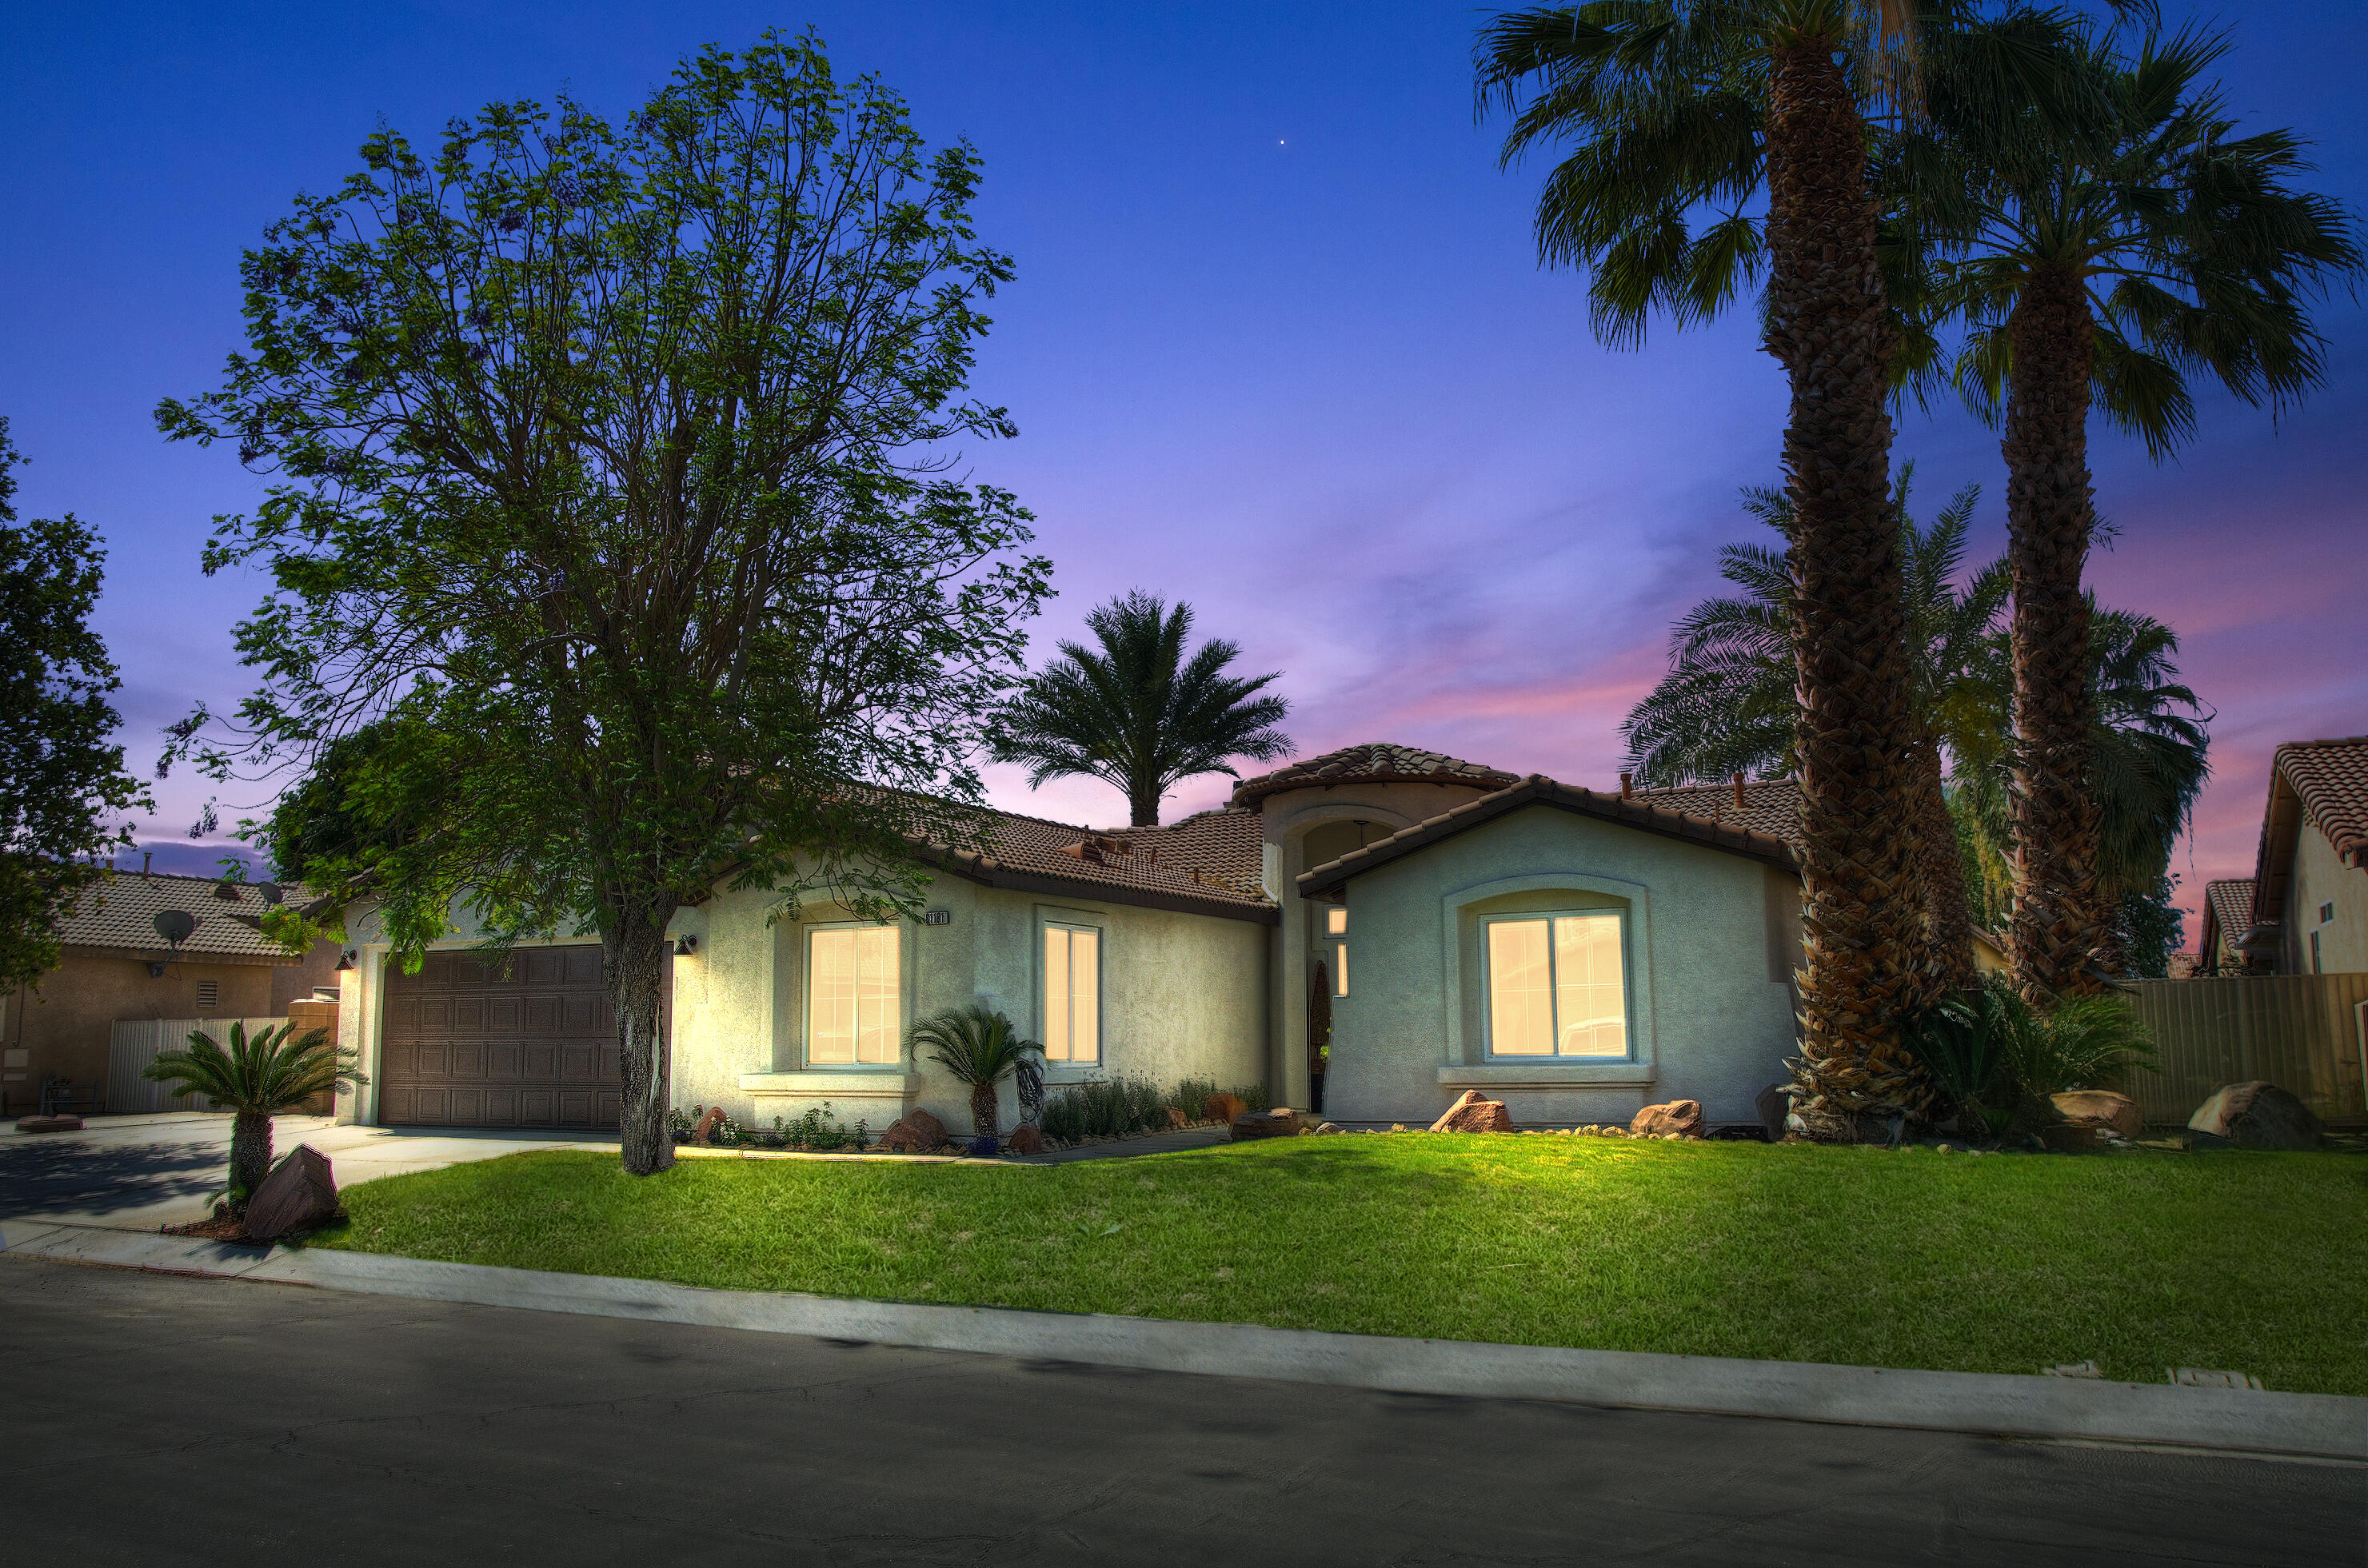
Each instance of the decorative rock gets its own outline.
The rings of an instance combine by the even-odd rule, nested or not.
[[[1220,1092],[1207,1096],[1202,1108],[1204,1120],[1229,1124],[1247,1112],[1248,1107],[1241,1098],[1229,1093]]]
[[[1236,1142],[1292,1136],[1300,1130],[1296,1113],[1288,1108],[1277,1108],[1269,1112],[1247,1112],[1234,1119],[1230,1124],[1231,1140]]]
[[[84,1121],[79,1116],[69,1114],[32,1115],[18,1119],[15,1125],[19,1132],[33,1133],[79,1131],[84,1130]]]
[[[244,1218],[243,1230],[246,1240],[271,1241],[324,1224],[335,1217],[337,1210],[336,1188],[330,1160],[308,1144],[300,1144],[276,1164],[256,1189]]]
[[[694,1145],[702,1147],[711,1145],[713,1131],[725,1117],[721,1106],[707,1108],[700,1117],[692,1134],[691,1141]]]
[[[880,1145],[883,1151],[894,1153],[924,1153],[936,1150],[949,1141],[944,1124],[930,1113],[916,1108],[891,1126],[881,1137]]]
[[[1786,1119],[1791,1108],[1790,1084],[1772,1084],[1755,1096],[1754,1108],[1770,1142],[1780,1142],[1787,1131]]]
[[[1011,1153],[1023,1155],[1034,1155],[1042,1153],[1044,1145],[1041,1131],[1035,1126],[1023,1124],[1014,1130],[1008,1140],[1008,1146]]]
[[[1173,1131],[1184,1129],[1189,1123],[1189,1119],[1184,1109],[1175,1106],[1167,1106],[1161,1108],[1168,1130]]]
[[[1697,1100],[1679,1099],[1663,1104],[1647,1106],[1636,1113],[1630,1125],[1632,1134],[1647,1137],[1699,1137],[1702,1124],[1702,1108]]]
[[[2105,1138],[2110,1131],[2101,1121],[2082,1120],[2051,1124],[2039,1130],[2040,1141],[2049,1152],[2076,1153],[2095,1152],[2106,1146]]]
[[[2051,1101],[2058,1114],[2073,1124],[2093,1123],[2107,1127],[2125,1139],[2135,1139],[2144,1132],[2144,1117],[2135,1102],[2124,1095],[2104,1090],[2081,1090],[2054,1095]]]
[[[1484,1098],[1477,1090],[1467,1090],[1429,1127],[1431,1132],[1465,1132],[1469,1133],[1510,1132],[1512,1129],[1508,1110],[1503,1103]]]
[[[2263,1150],[2302,1150],[2318,1147],[2324,1131],[2317,1117],[2297,1096],[2271,1084],[2255,1081],[2223,1087],[2203,1103],[2187,1125],[2194,1131],[2226,1139],[2242,1148]]]

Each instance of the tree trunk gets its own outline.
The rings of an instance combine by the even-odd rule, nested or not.
[[[273,1118],[260,1111],[242,1110],[234,1114],[230,1157],[229,1186],[233,1208],[242,1210],[269,1171],[273,1146]]]
[[[973,1085],[971,1091],[971,1106],[973,1120],[974,1136],[990,1138],[996,1135],[998,1119],[997,1086],[994,1082]]]
[[[670,1060],[660,1017],[665,966],[666,960],[666,917],[649,910],[622,911],[611,931],[603,934],[603,950],[616,1017],[622,1078],[621,1144],[623,1167],[629,1174],[648,1175],[669,1168],[675,1163],[670,1121]]]
[[[1918,776],[1918,819],[1923,851],[1927,923],[1934,970],[1934,988],[1938,994],[1963,993],[1977,988],[1981,981],[1974,949],[1974,925],[1967,873],[1946,799],[1940,748],[1929,739],[1919,747]]]
[[[1899,1049],[1896,1022],[1930,991],[1920,856],[1914,841],[1915,783],[1898,523],[1890,497],[1886,366],[1893,347],[1875,250],[1876,210],[1864,179],[1864,126],[1848,74],[1828,42],[1775,49],[1767,122],[1770,267],[1767,348],[1786,367],[1792,397],[1782,454],[1794,517],[1789,556],[1795,595],[1806,966],[1801,987],[1804,1035],[1797,1110],[1816,1137],[1869,1137],[1881,1122],[1918,1112],[1928,1095],[1921,1075]]]
[[[2015,982],[2032,1003],[2095,989],[2089,973],[2100,933],[2095,885],[2099,819],[2088,781],[2091,759],[2089,613],[2081,581],[2095,516],[2086,450],[2086,418],[2091,396],[2093,324],[2083,278],[2069,269],[2042,265],[2032,271],[2009,321],[2011,360],[2003,451],[2009,470],[2009,560],[2013,584],[2012,644],[2017,730],[2011,808],[2018,874],[2009,939]]]
[[[1136,827],[1157,826],[1159,819],[1160,797],[1156,790],[1147,794],[1138,790],[1129,790],[1131,825]]]

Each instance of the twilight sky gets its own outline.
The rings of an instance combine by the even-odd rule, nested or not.
[[[1302,754],[1385,739],[1596,787],[1613,781],[1622,714],[1661,672],[1669,620],[1715,585],[1716,546],[1757,531],[1735,504],[1738,487],[1775,480],[1784,389],[1744,314],[1704,333],[1652,332],[1643,352],[1610,353],[1588,335],[1579,279],[1535,267],[1528,221],[1538,169],[1496,170],[1497,128],[1473,124],[1468,51],[1480,10],[1446,3],[1110,5],[808,0],[803,6],[381,3],[10,8],[0,19],[0,203],[17,239],[0,250],[0,405],[23,452],[21,515],[75,511],[111,545],[100,625],[124,671],[125,737],[136,766],[152,766],[161,727],[200,699],[227,707],[247,687],[229,639],[261,585],[197,572],[207,521],[259,494],[228,451],[165,446],[149,420],[157,399],[211,390],[239,333],[236,258],[298,191],[334,186],[380,117],[420,138],[489,98],[575,94],[622,111],[698,45],[814,22],[843,72],[875,71],[907,97],[932,142],[967,135],[986,160],[979,232],[1018,259],[973,387],[1012,410],[1021,436],[970,453],[976,476],[1013,488],[1034,512],[1062,593],[1040,626],[1040,649],[1109,595],[1137,585],[1197,605],[1202,631],[1239,640],[1253,669],[1281,669]],[[2331,383],[2283,422],[2206,392],[2201,439],[2164,467],[2104,428],[2093,431],[2099,499],[2121,537],[2091,570],[2105,602],[2153,612],[2182,634],[2189,680],[2214,708],[2214,779],[2175,864],[2191,913],[2203,879],[2250,872],[2271,749],[2283,740],[2367,732],[2368,314],[2342,296],[2321,305]],[[2368,210],[2368,113],[2357,90],[2368,12],[2350,0],[2221,6],[2239,45],[2221,74],[2247,126],[2291,125],[2317,142],[2317,188]],[[1916,461],[1922,513],[1969,480],[1985,485],[1977,550],[2001,549],[2003,478],[1994,436],[1959,413],[1903,418],[1896,460]],[[996,804],[1072,821],[1123,822],[1116,791],[1075,780],[1034,793],[1002,769],[989,775]],[[185,836],[207,790],[176,777],[141,831],[194,870],[221,852]],[[1218,803],[1231,783],[1219,775],[1185,785],[1167,815]]]

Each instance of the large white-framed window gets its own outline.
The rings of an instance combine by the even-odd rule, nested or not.
[[[1501,1059],[1622,1060],[1631,1055],[1624,915],[1613,909],[1500,915],[1482,922],[1486,1055]]]
[[[901,928],[896,925],[836,924],[813,926],[806,933],[807,1058],[809,1065],[894,1065],[901,1058]]]
[[[1045,1060],[1050,1062],[1094,1064],[1100,1061],[1101,965],[1102,933],[1096,927],[1047,921],[1041,926],[1043,1040]]]

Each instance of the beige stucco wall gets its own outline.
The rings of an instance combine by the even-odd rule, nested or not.
[[[271,1005],[276,967],[268,961],[233,962],[176,960],[158,979],[150,976],[145,954],[68,955],[34,987],[0,997],[0,1087],[7,1115],[23,1114],[35,1105],[44,1074],[76,1084],[97,1085],[106,1094],[112,1025],[116,1020],[169,1017],[244,1017],[277,1016]],[[198,983],[211,980],[219,987],[216,1006],[202,1008],[198,1006]]]
[[[2280,971],[2293,974],[2311,973],[2309,936],[2316,929],[2320,935],[2320,973],[2368,972],[2368,871],[2343,864],[2324,832],[2305,818],[2300,824],[2296,849],[2282,917],[2284,937]],[[2334,920],[2322,926],[2318,916],[2323,904],[2333,903]]]
[[[1798,881],[1756,860],[1536,805],[1407,856],[1348,883],[1351,994],[1336,1001],[1325,1114],[1342,1121],[1427,1123],[1468,1086],[1506,1102],[1517,1124],[1551,1125],[1627,1119],[1642,1105],[1679,1097],[1699,1098],[1712,1121],[1752,1121],[1754,1095],[1781,1077],[1794,1040],[1790,971],[1799,953]],[[1632,1060],[1614,1062],[1488,1062],[1481,1038],[1478,920],[1486,914],[1584,906],[1626,910]]]

